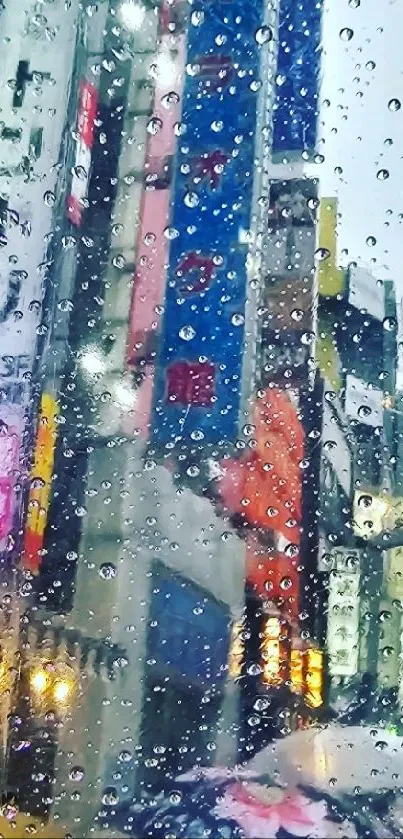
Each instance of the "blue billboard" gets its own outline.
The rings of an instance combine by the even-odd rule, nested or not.
[[[197,683],[212,683],[218,685],[226,679],[230,629],[230,617],[224,606],[186,578],[172,573],[160,563],[154,565],[153,582],[153,592],[151,601],[147,645],[148,656],[152,656],[158,666],[171,670],[178,676]]]
[[[279,23],[279,40],[277,66],[275,100],[273,116],[273,154],[314,150],[316,144],[321,55],[321,24],[323,0],[280,0]]]
[[[189,25],[186,75],[171,213],[170,232],[171,243],[160,350],[156,372],[151,434],[155,443],[165,445],[177,441],[203,440],[210,443],[235,440],[238,428],[247,282],[246,260],[248,249],[245,234],[250,225],[255,159],[255,137],[260,80],[259,75],[263,5],[260,0],[251,4],[246,0],[201,0],[193,4]]]

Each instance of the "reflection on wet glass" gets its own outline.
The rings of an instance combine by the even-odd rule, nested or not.
[[[403,742],[401,668],[403,561],[400,233],[401,31],[402,9],[391,0],[381,21],[375,0],[333,6],[325,0],[97,0],[0,0],[2,50],[0,136],[0,689],[2,694],[0,835],[4,836],[299,837],[402,836]]]

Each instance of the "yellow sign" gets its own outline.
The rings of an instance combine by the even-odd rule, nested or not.
[[[265,624],[261,648],[263,663],[263,681],[269,685],[275,685],[281,682],[281,647],[280,643],[281,633],[281,625],[280,618],[268,617]]]
[[[316,345],[316,359],[318,367],[326,381],[337,394],[339,393],[342,385],[342,375],[341,370],[342,366],[335,339],[330,333],[328,324],[322,324],[319,315],[318,324],[318,329]]]
[[[338,203],[336,198],[324,198],[320,200],[319,217],[319,224],[318,247],[329,254],[320,261],[318,271],[318,286],[320,295],[326,297],[335,297],[344,292],[346,281],[344,270],[337,266],[337,215]]]
[[[323,651],[311,648],[306,651],[306,675],[305,679],[306,691],[305,698],[308,705],[313,708],[319,708],[323,703]]]
[[[49,394],[43,394],[41,403],[31,476],[31,482],[29,494],[22,567],[30,570],[34,573],[38,571],[40,564],[40,552],[42,547],[50,500],[52,475],[53,471],[55,446],[57,434],[57,420],[59,409],[54,397]]]

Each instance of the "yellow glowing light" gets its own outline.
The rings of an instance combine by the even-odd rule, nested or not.
[[[31,686],[36,693],[44,693],[48,686],[49,681],[49,677],[46,671],[42,668],[36,670],[31,674],[30,681]]]
[[[321,650],[315,649],[308,649],[307,654],[306,694],[306,701],[309,706],[313,708],[319,708],[323,703],[323,654]]]
[[[281,627],[279,618],[268,618],[265,625],[263,638],[261,647],[263,663],[263,681],[267,684],[276,684],[281,681],[280,642]]]
[[[71,681],[66,679],[59,679],[55,684],[53,690],[54,697],[56,701],[61,703],[66,701],[69,697],[72,691],[73,686]]]

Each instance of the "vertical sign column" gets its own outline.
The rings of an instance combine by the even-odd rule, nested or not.
[[[152,423],[152,435],[155,443],[165,445],[179,440],[198,439],[210,443],[236,440],[238,427],[247,275],[245,233],[250,223],[253,184],[255,136],[259,85],[259,28],[261,24],[262,3],[249,4],[244,1],[206,0],[193,6],[188,33],[187,69],[171,222],[172,236],[159,361],[156,377]]]

